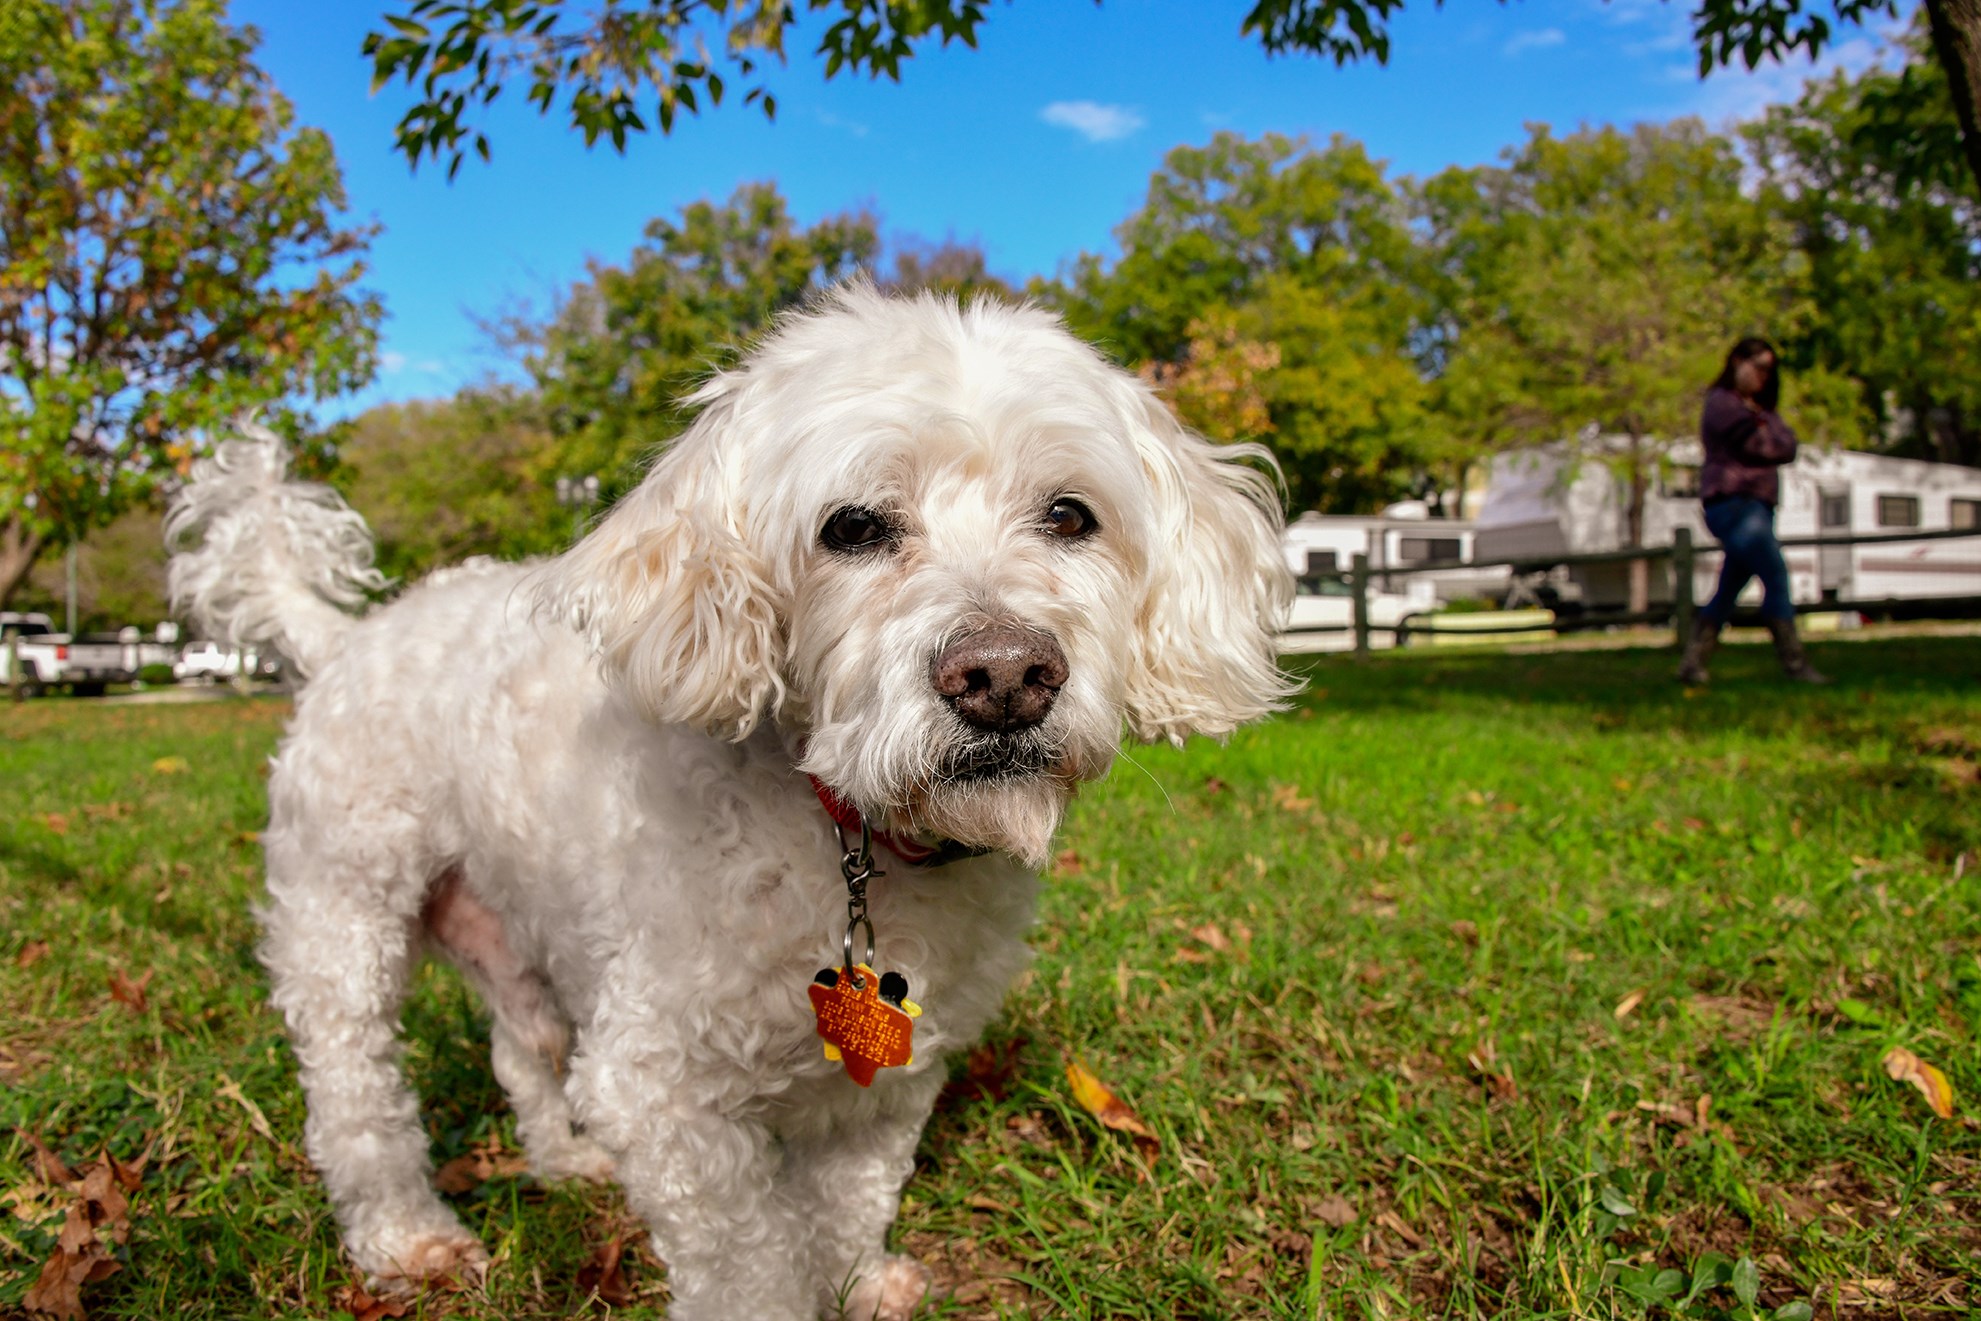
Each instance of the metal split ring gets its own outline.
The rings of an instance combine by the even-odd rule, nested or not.
[[[848,922],[843,939],[843,965],[849,975],[859,977],[852,970],[856,965],[853,957],[855,930],[865,927],[865,956],[859,963],[872,967],[875,951],[873,924],[868,917],[861,915]]]

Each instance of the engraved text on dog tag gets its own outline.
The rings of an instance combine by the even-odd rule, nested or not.
[[[907,999],[907,982],[898,972],[879,975],[865,963],[853,966],[850,977],[837,967],[821,970],[808,990],[827,1059],[842,1061],[849,1077],[861,1087],[870,1086],[879,1068],[902,1066],[912,1062],[913,1020],[921,1015],[920,1006]]]

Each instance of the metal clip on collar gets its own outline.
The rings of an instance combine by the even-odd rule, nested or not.
[[[848,922],[843,939],[843,972],[857,989],[864,987],[864,979],[854,971],[855,932],[863,927],[865,956],[860,963],[871,968],[875,950],[873,925],[868,914],[866,889],[869,881],[886,873],[874,867],[871,830],[864,816],[860,814],[860,838],[856,848],[848,846],[844,829],[835,820],[834,827],[842,852],[841,868],[848,890]]]

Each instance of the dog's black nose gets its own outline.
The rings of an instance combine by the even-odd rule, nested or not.
[[[1044,721],[1069,673],[1062,649],[1049,634],[1014,626],[995,626],[968,634],[951,643],[935,660],[931,677],[935,688],[967,723],[986,732],[1012,733],[1031,728]]]

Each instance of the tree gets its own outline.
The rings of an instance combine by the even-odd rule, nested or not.
[[[322,397],[362,384],[372,370],[378,303],[355,290],[370,230],[336,223],[345,199],[330,143],[320,132],[293,129],[291,110],[251,62],[254,35],[223,24],[220,0],[75,0],[0,7],[0,438],[0,603],[9,597],[41,553],[117,516],[185,460],[201,431],[249,407],[295,396]]]
[[[535,398],[507,387],[479,387],[461,391],[453,399],[379,405],[354,418],[331,480],[367,519],[378,542],[377,567],[399,582],[413,582],[433,570],[477,554],[510,559],[559,551],[568,543],[573,515],[555,503],[556,445],[539,418]]]
[[[761,71],[765,62],[785,60],[787,34],[798,24],[798,0],[775,5],[745,0],[600,0],[582,7],[564,0],[410,0],[364,41],[374,66],[374,90],[397,77],[420,84],[421,98],[401,120],[395,137],[410,163],[447,157],[450,177],[463,161],[467,143],[486,159],[491,148],[485,133],[462,122],[471,105],[487,105],[519,71],[530,77],[529,100],[547,114],[563,93],[570,120],[589,146],[604,136],[622,151],[628,136],[649,128],[638,106],[643,93],[652,96],[654,122],[667,133],[678,114],[720,104],[730,77],[751,83],[743,98],[774,118],[776,102]],[[829,78],[844,70],[899,79],[901,64],[931,38],[974,45],[988,0],[804,0],[803,11],[832,15],[817,45]],[[1691,20],[1701,76],[1739,60],[1748,67],[1801,50],[1814,60],[1840,26],[1898,12],[1896,0],[1830,0],[1830,19],[1802,0],[1696,0]],[[1346,62],[1365,57],[1386,63],[1390,47],[1387,22],[1404,0],[1254,0],[1239,28],[1273,54],[1306,53]],[[1981,184],[1981,0],[1925,0],[1936,54],[1949,83],[1968,169]]]
[[[1671,125],[1589,131],[1558,139],[1541,127],[1504,167],[1449,171],[1426,188],[1435,231],[1460,246],[1469,284],[1456,317],[1453,362],[1487,387],[1508,426],[1539,441],[1568,437],[1583,457],[1611,467],[1623,489],[1627,541],[1643,544],[1645,504],[1668,438],[1695,430],[1700,398],[1731,341],[1798,317],[1789,235],[1741,190],[1741,162],[1730,143],[1683,119]],[[1632,569],[1631,609],[1648,607],[1648,566],[1639,560]]]
[[[1037,285],[1035,292],[1060,305],[1071,326],[1166,387],[1184,420],[1214,436],[1262,440],[1280,460],[1295,507],[1350,509],[1376,506],[1409,493],[1418,461],[1423,383],[1410,347],[1421,313],[1415,270],[1419,260],[1402,195],[1360,145],[1338,138],[1323,152],[1278,134],[1252,141],[1223,132],[1204,147],[1176,147],[1153,178],[1144,206],[1116,230],[1122,256],[1112,265],[1091,254],[1078,258],[1065,285]]]
[[[609,495],[630,486],[653,447],[675,435],[688,419],[679,401],[783,310],[798,304],[834,280],[871,266],[878,254],[877,221],[865,214],[841,215],[799,230],[774,184],[742,186],[724,205],[701,201],[683,208],[678,221],[659,219],[647,225],[645,241],[622,267],[597,263],[546,321],[512,316],[504,333],[534,379],[544,423],[555,438],[555,472],[598,474]]]
[[[1809,87],[1793,106],[1775,107],[1744,129],[1765,206],[1785,219],[1804,258],[1810,304],[1822,310],[1782,337],[1786,363],[1799,383],[1819,373],[1852,378],[1855,408],[1876,420],[1875,433],[1892,452],[1941,461],[1981,465],[1981,194],[1950,150],[1956,129],[1948,93],[1923,31],[1914,29],[1911,64],[1899,72],[1878,70]],[[1897,141],[1870,127],[1897,117],[1912,129]]]

